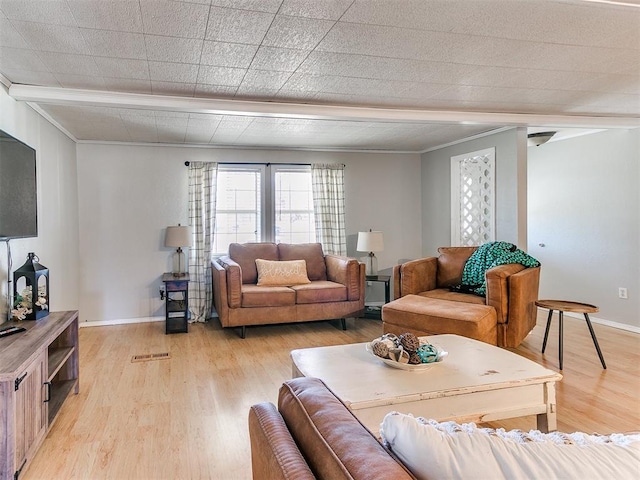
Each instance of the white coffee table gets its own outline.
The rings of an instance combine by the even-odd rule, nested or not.
[[[401,370],[386,365],[367,351],[364,343],[293,350],[291,354],[294,378],[304,376],[320,378],[347,406],[362,423],[374,433],[378,432],[380,423],[388,412],[397,411],[440,421],[451,420],[477,423],[537,414],[537,428],[544,432],[557,430],[555,388],[555,382],[562,379],[562,375],[507,350],[458,335],[436,335],[422,338],[440,346],[450,354],[444,360],[421,372]]]

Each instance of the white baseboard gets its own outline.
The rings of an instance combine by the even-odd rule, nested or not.
[[[635,333],[640,333],[640,327],[612,321],[605,319],[600,318],[589,315],[589,318],[593,324],[594,323],[603,325]],[[584,320],[584,315],[579,313],[569,312],[565,312],[563,315]],[[548,314],[548,310],[544,309],[538,309],[541,311],[545,312],[545,319]]]
[[[165,321],[165,317],[163,316],[161,317],[144,317],[125,319],[116,319],[100,321],[91,321],[79,322],[79,328],[88,327],[111,326],[116,325],[132,324],[154,322],[158,322]]]
[[[125,319],[117,319],[101,321],[87,321],[79,323],[79,327],[91,327],[106,326],[130,324],[165,321],[165,316],[160,317],[144,317]],[[591,323],[601,324],[607,326],[640,334],[640,327],[611,321],[606,319],[590,316]],[[565,312],[566,316],[577,318],[584,320],[583,314],[581,314],[570,312]],[[382,306],[385,302],[372,302],[367,306]],[[546,308],[538,311],[547,312]]]

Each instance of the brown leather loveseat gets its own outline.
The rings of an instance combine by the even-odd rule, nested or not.
[[[212,261],[212,276],[214,305],[223,327],[241,327],[241,337],[245,337],[246,326],[332,319],[341,319],[344,330],[346,317],[358,317],[364,311],[365,281],[365,266],[355,259],[323,253],[320,243],[298,244],[278,244],[265,242],[242,244],[234,243],[229,246],[229,254]],[[285,286],[258,285],[257,259],[271,261],[284,261],[305,260],[309,283]]]
[[[538,298],[540,267],[527,268],[519,264],[500,265],[486,271],[486,297],[455,291],[450,291],[450,287],[460,284],[465,264],[477,247],[440,247],[438,257],[429,257],[411,261],[394,267],[393,274],[395,300],[382,307],[383,329],[385,333],[401,334],[408,331],[420,336],[453,333],[503,347],[517,347],[535,326],[537,313],[535,302]]]

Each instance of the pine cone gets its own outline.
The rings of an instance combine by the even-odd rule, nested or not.
[[[422,362],[421,358],[418,356],[416,352],[412,352],[410,355],[409,362],[409,364],[415,365],[417,364],[421,364]]]
[[[418,338],[413,334],[409,332],[401,334],[399,338],[402,346],[405,350],[411,353],[416,351],[420,345]]]
[[[380,341],[374,341],[371,346],[372,350],[375,355],[380,357],[383,358],[388,358],[389,353],[389,349],[388,347],[384,342]]]

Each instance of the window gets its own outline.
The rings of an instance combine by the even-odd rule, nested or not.
[[[286,243],[300,243],[315,242],[315,225],[313,207],[311,173],[310,167],[284,164],[252,165],[220,165],[218,169],[216,200],[216,219],[213,251],[217,254],[227,253],[229,244],[235,242],[241,243],[250,242],[270,241]]]
[[[315,241],[315,226],[312,193],[312,182],[310,169],[292,169],[280,166],[273,168],[274,180],[274,193],[275,197],[274,206],[275,218],[274,222],[275,228],[275,243],[307,243]]]
[[[260,241],[264,227],[262,215],[264,200],[264,166],[228,168],[224,166],[219,166],[217,176],[216,207],[216,218],[213,251],[219,253],[227,252],[229,244],[235,242],[242,243]]]

